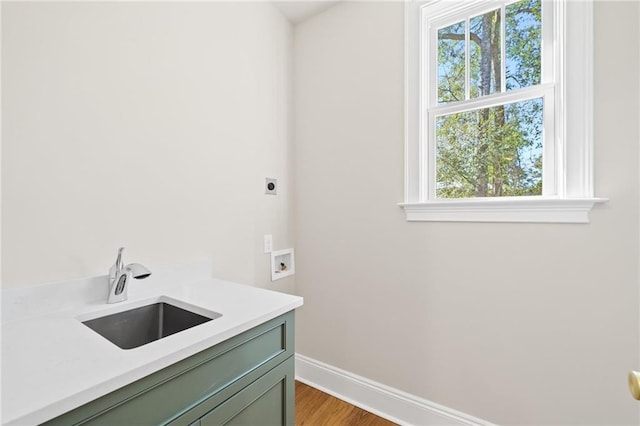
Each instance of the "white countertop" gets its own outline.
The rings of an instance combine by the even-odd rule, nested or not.
[[[210,266],[205,262],[192,265],[160,269],[147,279],[131,281],[128,301],[106,305],[106,276],[2,291],[2,406],[2,425],[39,424],[106,394],[302,305],[303,301],[301,297],[261,289],[210,278]],[[212,311],[222,314],[220,318],[136,348],[123,350],[82,324],[82,320],[117,312],[155,302],[162,297],[191,305],[202,311]]]

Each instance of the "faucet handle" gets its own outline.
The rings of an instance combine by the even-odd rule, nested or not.
[[[110,283],[115,280],[117,274],[123,269],[122,254],[122,253],[125,248],[126,247],[120,247],[118,250],[118,254],[115,263],[110,267],[109,272],[109,281]]]
[[[125,248],[126,247],[121,247],[118,249],[118,253],[115,265],[118,270],[121,270],[123,266],[122,258],[122,254]]]

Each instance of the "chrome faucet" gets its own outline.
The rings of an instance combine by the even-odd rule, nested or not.
[[[109,293],[107,303],[114,303],[127,300],[128,283],[131,278],[140,279],[144,279],[151,275],[151,272],[144,266],[134,262],[123,267],[122,254],[124,247],[118,249],[118,255],[114,264],[109,271]]]

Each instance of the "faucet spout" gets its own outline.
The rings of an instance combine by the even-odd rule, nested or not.
[[[136,263],[132,263],[128,265],[127,265],[125,269],[129,269],[132,273],[132,277],[136,279],[142,279],[146,278],[151,275],[151,271],[143,265]]]
[[[127,300],[128,294],[128,283],[131,278],[140,279],[144,279],[151,275],[151,271],[143,265],[134,262],[123,267],[122,254],[124,247],[121,247],[118,251],[118,255],[114,265],[112,265],[109,271],[109,293],[107,303],[114,303]]]

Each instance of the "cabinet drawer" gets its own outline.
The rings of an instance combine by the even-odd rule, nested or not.
[[[221,397],[242,388],[270,370],[293,354],[294,319],[292,311],[177,363],[61,416],[47,423],[53,425],[85,424],[98,425],[133,424],[162,424],[170,421],[219,392]]]
[[[294,356],[292,356],[253,382],[243,387],[232,386],[204,401],[170,423],[170,426],[198,426],[213,425],[278,426],[293,426],[295,414]]]
[[[200,419],[200,426],[217,426],[221,425],[228,426],[255,425],[268,426],[286,426],[294,424],[294,358],[290,358],[220,405]]]

